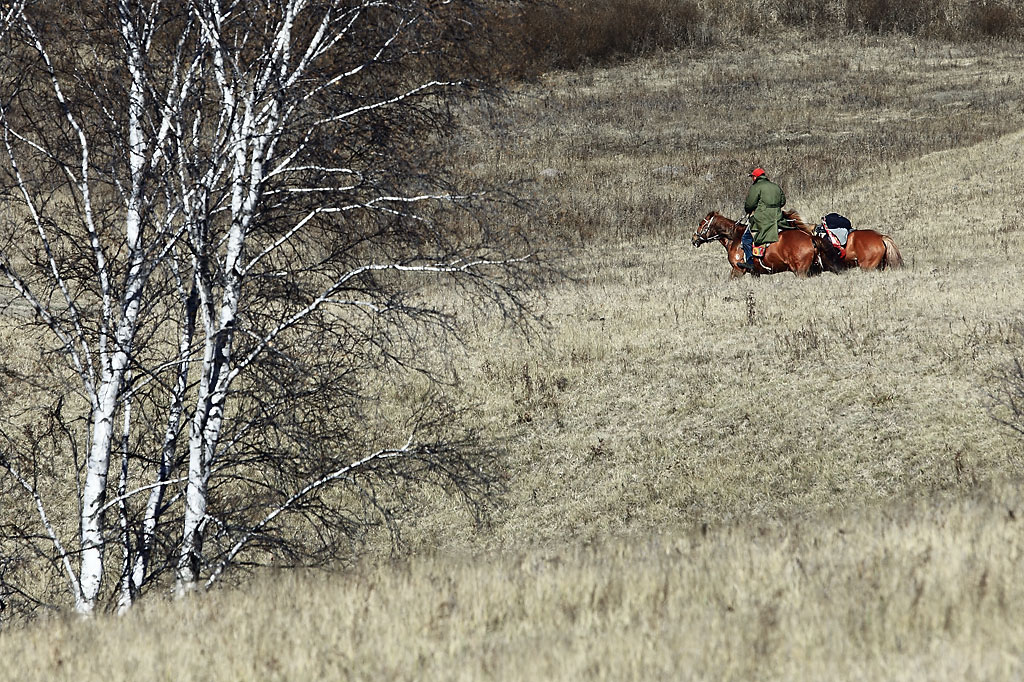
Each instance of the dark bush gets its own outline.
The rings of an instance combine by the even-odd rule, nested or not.
[[[992,37],[1006,37],[1014,34],[1019,30],[1021,23],[1018,10],[999,3],[983,2],[971,6],[966,19],[967,30],[977,35]]]
[[[949,27],[950,23],[944,9],[944,5],[930,0],[847,0],[846,9],[846,20],[847,28],[871,33],[902,32],[912,34],[923,34],[935,31],[941,32]]]
[[[704,16],[696,3],[690,0],[566,0],[562,2],[530,5],[516,16],[508,18],[511,45],[519,45],[522,63],[512,67],[527,76],[555,68],[571,69],[586,64],[607,63],[617,58],[648,54],[659,49],[672,49],[696,43],[702,39]]]
[[[778,11],[778,18],[782,24],[789,26],[804,27],[824,27],[831,21],[830,5],[834,3],[829,0],[781,1]]]
[[[532,78],[551,69],[573,69],[585,64],[605,64],[622,58],[649,54],[654,51],[764,37],[788,27],[811,32],[817,36],[848,31],[873,34],[895,33],[946,39],[963,43],[981,38],[1019,35],[1024,25],[1024,0],[956,0],[947,3],[934,0],[770,0],[755,3],[748,0],[706,0],[699,4],[694,0],[522,0],[523,4],[504,4],[494,0],[492,7],[500,8],[490,27],[496,52],[486,60],[490,68],[509,78]]]

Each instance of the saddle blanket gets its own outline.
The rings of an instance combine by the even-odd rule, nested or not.
[[[757,258],[762,258],[766,255],[769,244],[762,245],[753,247],[752,252],[753,256]]]

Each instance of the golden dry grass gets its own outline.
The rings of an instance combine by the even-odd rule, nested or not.
[[[947,508],[914,507],[847,516],[839,523],[792,523],[783,528],[749,527],[654,536],[642,540],[492,556],[485,560],[441,556],[418,558],[398,567],[375,567],[343,577],[286,573],[261,579],[245,592],[225,591],[177,604],[146,603],[123,619],[92,622],[53,621],[0,641],[0,675],[11,680],[308,680],[333,679],[468,680],[620,680],[1017,679],[1024,671],[1024,631],[1017,616],[1024,605],[1024,589],[1019,580],[1021,491],[1017,486],[984,491],[985,502],[968,498]]]
[[[479,424],[507,453],[509,489],[487,528],[476,529],[450,498],[437,496],[406,530],[410,553],[397,563],[374,559],[345,575],[281,573],[178,604],[151,599],[125,618],[82,623],[57,619],[0,635],[0,679],[38,680],[419,679],[528,680],[715,679],[1019,679],[1024,673],[1021,507],[1023,443],[988,417],[985,400],[996,370],[1022,348],[1023,142],[1021,108],[1007,89],[1020,84],[1016,58],[999,48],[971,57],[900,44],[844,43],[850,66],[809,79],[842,79],[850,91],[877,82],[881,94],[914,87],[915,99],[833,108],[834,129],[819,121],[814,101],[784,120],[763,120],[791,83],[739,89],[752,104],[732,117],[680,109],[675,120],[703,137],[688,155],[689,136],[674,133],[664,82],[678,94],[747,81],[736,75],[700,80],[705,72],[746,72],[763,54],[758,46],[694,61],[664,57],[612,70],[560,75],[515,99],[497,143],[519,140],[499,161],[480,150],[470,162],[528,179],[560,167],[537,186],[567,201],[543,219],[585,244],[564,263],[572,277],[548,291],[548,329],[528,344],[485,319],[460,365],[460,399],[475,408]],[[780,174],[793,206],[811,218],[832,209],[893,234],[908,263],[903,270],[797,279],[789,275],[729,281],[721,247],[691,248],[688,237],[705,210],[734,207],[742,190],[744,161],[734,152],[758,129],[778,131],[802,117],[818,143],[774,141],[750,150],[750,159],[803,158]],[[608,118],[625,94],[651,106],[647,128]],[[893,140],[888,150],[854,146],[844,161],[833,158],[843,139]],[[964,94],[962,79],[978,85],[970,106],[929,104]],[[869,62],[879,71],[866,82],[844,80]],[[671,161],[687,171],[651,173]],[[708,172],[684,165],[707,158]]]

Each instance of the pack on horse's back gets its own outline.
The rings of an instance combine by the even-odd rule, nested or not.
[[[846,247],[849,235],[853,229],[851,221],[847,218],[837,213],[830,213],[822,218],[822,227],[829,240],[838,253],[840,259],[845,258]]]

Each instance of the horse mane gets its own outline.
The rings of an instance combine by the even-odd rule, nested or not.
[[[798,229],[810,235],[813,234],[814,226],[805,222],[798,212],[794,210],[783,210],[783,216],[787,223],[788,227]]]
[[[740,239],[744,230],[746,229],[746,226],[741,224],[734,220],[725,216],[716,210],[709,213],[708,217],[714,217],[720,219],[729,223],[731,232],[728,236],[731,239],[735,241]]]

